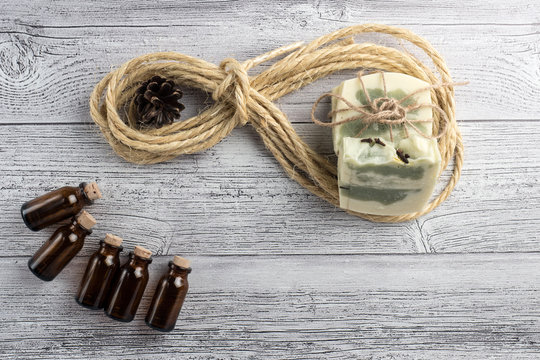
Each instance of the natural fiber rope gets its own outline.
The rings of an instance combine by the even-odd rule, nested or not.
[[[408,74],[432,84],[453,82],[442,56],[425,40],[410,31],[385,25],[367,24],[345,28],[321,37],[306,45],[298,43],[283,47],[242,63],[230,58],[225,60],[218,66],[196,58],[174,52],[154,53],[135,58],[107,75],[97,84],[90,98],[90,114],[115,151],[127,161],[142,164],[162,162],[183,154],[195,153],[210,148],[229,134],[235,127],[250,123],[259,134],[268,148],[290,177],[315,194],[338,207],[339,199],[335,165],[311,149],[296,133],[285,115],[273,102],[280,97],[339,70],[365,68],[371,68]],[[198,115],[158,129],[148,130],[136,129],[133,97],[139,85],[154,75],[175,79],[177,83],[200,89],[211,94],[216,103]],[[437,87],[431,89],[432,102],[443,110],[448,118],[448,129],[438,141],[442,159],[440,174],[454,158],[454,171],[444,190],[422,211],[399,216],[382,216],[357,213],[352,214],[372,221],[385,222],[401,222],[416,218],[431,211],[448,197],[459,179],[463,160],[463,146],[460,132],[455,119],[454,91],[452,87]],[[432,60],[441,77],[440,79],[425,65],[411,54],[371,43],[355,43],[352,36],[369,32],[385,33],[409,41],[423,50]],[[254,66],[284,54],[288,54],[261,73],[251,77],[246,73]],[[440,114],[434,113],[433,132],[437,135],[440,122]]]

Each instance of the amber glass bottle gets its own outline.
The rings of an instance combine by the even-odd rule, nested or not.
[[[145,319],[146,324],[156,330],[168,332],[174,329],[177,319],[189,287],[188,280],[188,275],[191,271],[189,260],[175,256],[173,261],[169,262],[169,271],[159,281],[150,306]]]
[[[138,308],[149,278],[148,271],[148,266],[152,261],[150,251],[142,247],[136,246],[134,251],[130,253],[128,261],[120,268],[110,292],[105,309],[105,313],[110,317],[114,319],[126,322],[132,321]]]
[[[91,228],[96,224],[95,220],[88,212],[84,211],[79,215],[74,217],[71,224],[65,225],[58,228],[53,234],[41,247],[28,262],[28,267],[36,276],[43,280],[48,281],[53,280],[81,249],[84,243],[84,238],[92,232]]]
[[[95,199],[101,198],[101,193],[96,183],[82,183],[77,187],[64,187],[48,193],[29,201],[22,205],[21,210],[22,217],[27,227],[34,231],[40,230],[48,226],[75,215],[79,213],[84,206],[92,204]]]
[[[105,301],[110,289],[114,277],[119,267],[119,255],[122,250],[122,238],[107,233],[105,239],[100,242],[100,247],[90,258],[77,295],[75,299],[81,305],[93,309],[103,308]]]

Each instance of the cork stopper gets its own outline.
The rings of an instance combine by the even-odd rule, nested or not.
[[[185,268],[189,268],[190,266],[190,260],[183,258],[179,256],[174,256],[173,260],[173,264],[179,267]]]
[[[80,226],[88,230],[90,230],[96,223],[96,222],[95,218],[86,211],[82,211],[77,217],[76,221],[77,221]]]
[[[135,246],[134,251],[134,253],[135,255],[144,259],[148,259],[151,257],[152,253],[151,251],[141,246]]]
[[[123,241],[123,239],[119,237],[112,234],[109,234],[107,233],[104,240],[105,243],[116,247],[120,247]]]
[[[100,199],[102,196],[101,192],[96,182],[93,182],[88,184],[84,187],[84,191],[89,199],[92,200]]]

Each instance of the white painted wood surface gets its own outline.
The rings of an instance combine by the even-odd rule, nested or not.
[[[7,358],[164,358],[302,358],[437,359],[470,358],[518,359],[539,358],[539,302],[540,163],[537,144],[540,133],[540,11],[535,1],[350,1],[171,1],[89,2],[5,0],[0,15],[0,235],[4,250],[0,259],[0,354]],[[135,166],[116,157],[90,119],[87,102],[94,85],[111,69],[139,54],[172,49],[215,62],[232,55],[240,61],[297,40],[310,40],[341,27],[364,22],[378,22],[407,27],[428,39],[446,58],[454,79],[472,81],[456,93],[457,109],[467,153],[462,178],[451,197],[441,207],[414,222],[399,224],[375,224],[352,217],[316,198],[287,177],[248,125],[208,151],[151,166]],[[89,209],[100,223],[77,259],[52,283],[43,283],[26,270],[26,261],[54,229],[33,233],[24,227],[18,212],[22,202],[61,185],[96,179],[106,196]],[[151,273],[152,281],[135,322],[127,324],[113,322],[99,313],[80,308],[72,299],[87,258],[107,231],[125,237],[127,249],[142,243],[157,254]],[[155,333],[141,321],[157,279],[173,253],[194,258],[191,289],[177,330],[169,334]],[[318,95],[354,74],[350,72],[325,78],[277,101],[301,135],[319,152],[332,156],[329,132],[309,122],[311,105]],[[184,118],[193,114],[207,102],[207,95],[186,90]],[[368,35],[357,40],[401,46],[387,37]],[[417,256],[413,253],[461,253]]]
[[[72,359],[105,358],[254,358],[412,359],[539,358],[539,331],[540,255],[536,254],[430,255],[301,256],[283,257],[263,256],[193,257],[196,268],[190,276],[190,290],[175,331],[165,335],[146,327],[141,313],[129,324],[112,321],[101,312],[83,309],[73,299],[86,260],[78,257],[53,283],[43,283],[26,270],[26,258],[0,258],[3,276],[1,299],[4,308],[0,316],[3,335],[0,344],[6,358]],[[154,290],[157,277],[167,267],[163,256],[151,266],[150,288]],[[150,300],[147,293],[140,307],[146,309]]]

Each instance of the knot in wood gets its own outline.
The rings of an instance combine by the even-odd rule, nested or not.
[[[247,104],[249,100],[250,88],[250,82],[247,70],[243,65],[233,58],[226,58],[221,63],[219,68],[227,74],[224,80],[217,86],[212,95],[213,101],[226,101],[235,108],[234,118],[236,123],[241,126],[244,126],[249,120]]]
[[[40,62],[38,61],[39,57],[39,50],[31,39],[26,39],[18,36],[14,36],[8,41],[0,43],[0,81],[6,81],[12,84],[6,88],[19,88],[16,90],[21,90],[20,87],[27,87],[35,85],[35,78],[39,72],[38,69]],[[1,87],[5,88],[4,83]]]

